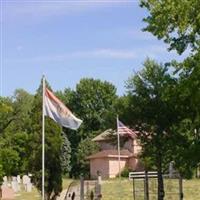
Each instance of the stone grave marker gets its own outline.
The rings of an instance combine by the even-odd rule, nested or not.
[[[3,185],[1,188],[2,188],[2,200],[8,200],[6,199],[13,200],[14,200],[14,193],[13,189],[8,187],[8,186]]]

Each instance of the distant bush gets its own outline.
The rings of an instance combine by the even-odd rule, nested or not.
[[[130,171],[126,166],[121,173],[121,176],[124,177],[129,177],[129,173]]]

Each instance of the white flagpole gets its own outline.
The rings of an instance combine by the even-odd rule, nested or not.
[[[43,85],[42,83],[43,87],[42,94],[42,200],[45,200],[45,118],[44,114],[45,104],[44,98],[45,100],[45,78],[43,75],[42,81]]]
[[[117,116],[117,133],[118,147],[118,158],[119,172],[119,177],[121,180],[121,167],[120,154],[120,137],[118,127],[119,122],[118,118],[118,114]]]

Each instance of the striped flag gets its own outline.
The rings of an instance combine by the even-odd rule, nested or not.
[[[138,135],[135,134],[137,133],[133,131],[127,127],[120,121],[117,119],[117,124],[118,134],[121,135],[129,136],[133,138],[134,138]]]
[[[77,129],[78,129],[82,122],[83,121],[75,117],[69,109],[52,93],[49,89],[45,88],[44,103],[44,115],[49,117],[55,121],[56,122],[65,127],[76,130]]]

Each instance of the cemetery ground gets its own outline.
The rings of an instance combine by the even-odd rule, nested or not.
[[[132,200],[133,198],[133,180],[129,181],[128,179],[122,179],[120,184],[120,181],[116,179],[109,179],[111,180],[104,181],[102,185],[102,190],[103,200],[115,200],[119,199],[126,200]],[[183,185],[184,199],[189,200],[195,200],[200,199],[200,180],[198,179],[192,179],[190,180],[183,180]],[[179,197],[177,193],[178,189],[178,180],[174,179],[170,180],[169,179],[164,181],[165,187],[165,199],[168,200],[175,200],[179,199]],[[144,198],[143,193],[144,195],[143,187],[144,189],[144,182],[141,180],[135,180],[136,200],[143,200]],[[156,179],[151,179],[149,182],[149,189],[150,199],[152,200],[156,200],[157,198],[156,194],[157,186]]]
[[[119,200],[117,199],[126,200],[132,200],[133,198],[133,182],[128,180],[128,178],[122,178],[120,182],[119,179],[115,179],[103,180],[102,183],[102,200]],[[190,180],[183,180],[183,185],[184,199],[189,200],[195,200],[200,199],[200,180],[198,179],[192,179]],[[178,198],[177,190],[178,186],[178,180],[173,179],[171,180],[166,180],[165,183],[166,200],[177,200]],[[33,188],[33,191],[29,193],[22,191],[18,193],[14,200],[40,200],[41,198],[39,194],[35,188]],[[143,194],[143,181],[139,180],[135,181],[135,185],[136,193],[137,200],[144,199]],[[151,179],[150,182],[149,186],[150,190],[150,195],[151,199],[157,199],[155,192],[157,188],[156,181],[156,179]],[[70,179],[63,179],[63,190],[68,188],[69,184],[74,180]],[[77,183],[79,183],[78,180]]]
[[[15,198],[15,200],[41,200],[41,197],[39,193],[35,187],[34,186],[32,192],[28,192],[24,191],[23,187],[22,190],[20,192],[16,193]],[[63,179],[63,190],[68,188],[68,187],[73,180],[71,179],[65,179],[67,178]]]

